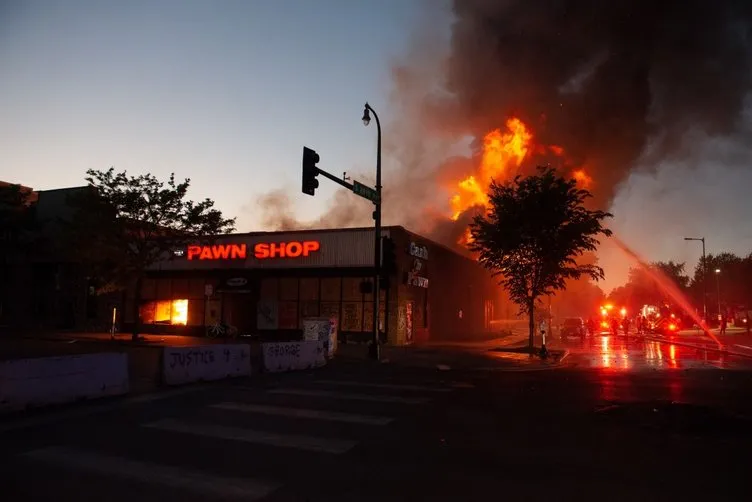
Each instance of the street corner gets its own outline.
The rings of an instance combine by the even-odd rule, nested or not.
[[[537,371],[558,369],[564,366],[564,361],[569,355],[569,350],[565,349],[552,349],[547,351],[545,355],[541,355],[541,348],[534,348],[532,352],[526,347],[524,348],[511,349],[499,348],[489,350],[487,354],[487,360],[491,363],[477,369],[485,371]]]

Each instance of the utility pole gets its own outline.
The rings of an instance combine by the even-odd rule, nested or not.
[[[721,269],[717,268],[715,270],[717,293],[718,314],[720,317],[721,313],[721,306],[720,287],[720,283],[719,278],[721,273]]]
[[[365,103],[362,120],[365,126],[368,126],[371,120],[370,115],[372,113],[375,119],[377,127],[377,151],[376,174],[376,192],[375,209],[373,213],[375,224],[374,247],[374,294],[373,307],[374,311],[373,332],[373,339],[370,354],[373,359],[379,360],[379,342],[380,293],[381,257],[381,193],[382,189],[381,178],[381,149],[382,135],[380,121],[378,115],[368,103]]]
[[[684,240],[687,241],[698,241],[702,243],[703,285],[703,319],[706,326],[708,322],[707,307],[707,265],[705,243],[705,238],[685,237]]]

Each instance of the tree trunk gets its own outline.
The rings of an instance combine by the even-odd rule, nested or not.
[[[134,296],[134,321],[132,331],[132,341],[137,341],[140,333],[141,322],[140,311],[142,292],[142,276],[140,273],[137,277],[136,282]]]
[[[535,304],[535,298],[531,298],[530,302],[528,306],[529,316],[529,348],[532,353],[534,347],[535,325],[535,317],[534,319],[535,312],[534,308]]]

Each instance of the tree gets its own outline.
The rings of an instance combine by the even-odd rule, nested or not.
[[[131,285],[135,286],[135,309],[140,307],[142,282],[147,269],[158,261],[172,255],[172,251],[192,241],[208,239],[234,230],[235,219],[225,219],[209,198],[197,203],[185,199],[190,183],[189,178],[178,184],[173,173],[165,183],[150,174],[129,176],[126,171],[118,172],[111,168],[105,171],[88,170],[86,179],[90,188],[82,195],[74,198],[71,203],[78,211],[72,223],[72,236],[82,243],[76,247],[81,258],[101,281],[100,291],[124,290]],[[137,310],[132,332],[135,341],[140,331],[140,314]]]
[[[676,292],[684,293],[689,283],[689,277],[685,275],[685,263],[672,261],[664,262],[659,261],[630,268],[627,283],[613,290],[609,295],[609,299],[612,303],[626,307],[629,312],[635,312],[645,305],[657,305],[667,301],[675,303]]]
[[[708,312],[715,312],[720,303],[722,309],[738,305],[748,305],[750,301],[750,281],[752,281],[752,256],[744,258],[732,253],[724,252],[716,255],[708,254],[706,258],[707,267],[703,267],[702,258],[695,268],[690,287],[693,296],[697,301],[702,306],[704,286],[702,281],[706,280]],[[721,270],[717,275],[715,270]],[[706,270],[707,275],[703,276]]]
[[[592,196],[587,190],[579,189],[575,180],[559,177],[553,168],[539,167],[538,174],[526,177],[517,176],[510,182],[503,184],[492,181],[489,192],[489,208],[486,214],[475,216],[470,226],[472,239],[470,249],[478,253],[479,262],[496,276],[500,277],[500,282],[509,292],[511,298],[529,318],[529,349],[533,349],[535,326],[534,315],[536,303],[540,297],[564,288],[567,280],[576,280],[585,275],[596,281],[604,277],[603,269],[592,263],[578,263],[577,258],[596,249],[599,235],[611,236],[611,231],[602,226],[602,220],[613,215],[603,211],[586,209],[584,202]]]

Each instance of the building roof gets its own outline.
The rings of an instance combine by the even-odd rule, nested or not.
[[[23,185],[17,183],[13,183],[0,180],[0,187],[18,186],[22,192],[28,193],[27,204],[35,203],[38,199],[38,192],[32,189],[34,188]]]
[[[235,237],[246,236],[251,237],[268,235],[287,234],[331,233],[336,233],[358,231],[374,231],[374,226],[367,227],[326,228],[295,229],[291,230],[260,231],[246,232],[238,232],[222,235],[217,237]],[[474,259],[466,255],[451,247],[433,240],[410,230],[400,225],[382,226],[382,230],[398,230],[404,232],[413,237],[430,244],[433,247],[438,247],[472,261],[475,262]]]

